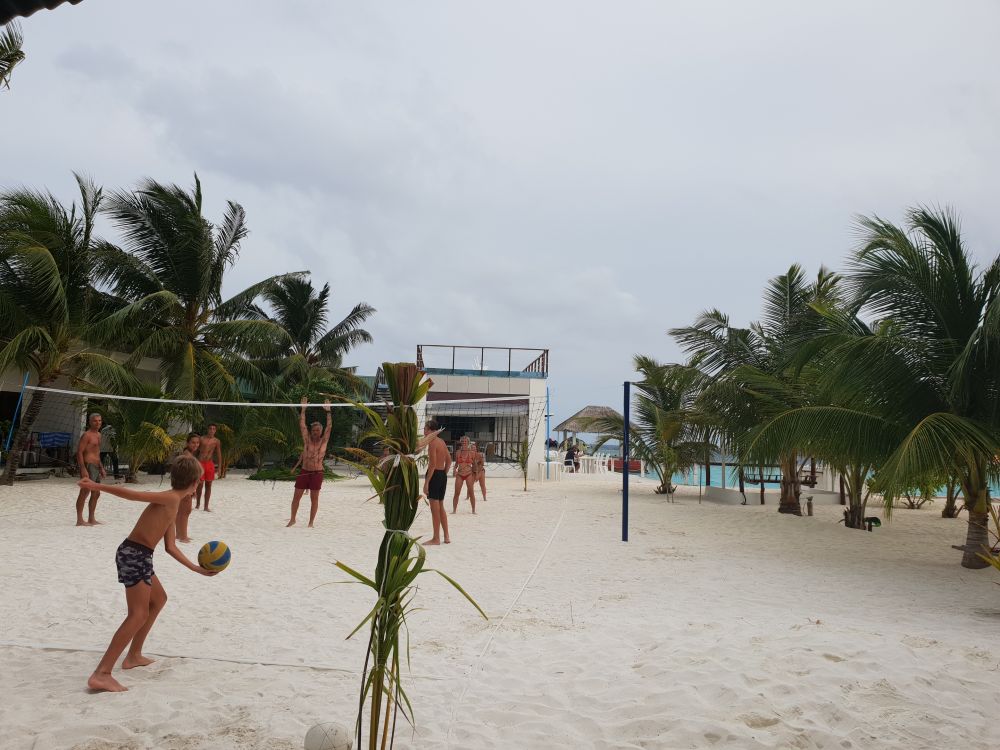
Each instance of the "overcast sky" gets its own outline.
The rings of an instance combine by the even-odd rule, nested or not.
[[[966,241],[983,264],[1000,250],[1000,2],[932,2],[617,2],[371,2],[204,0],[88,0],[24,19],[27,59],[15,72],[10,92],[0,92],[0,186],[44,186],[68,201],[73,198],[72,170],[88,173],[105,186],[130,186],[145,176],[189,186],[198,171],[212,220],[229,198],[246,207],[251,233],[227,285],[230,292],[272,273],[305,269],[332,286],[335,320],[363,299],[379,310],[368,326],[377,341],[350,358],[369,373],[381,360],[412,359],[418,342],[550,348],[554,415],[559,420],[588,403],[618,405],[634,352],[674,361],[680,356],[665,330],[690,322],[701,309],[719,307],[741,325],[758,316],[764,282],[797,261],[812,275],[821,263],[838,269],[853,245],[852,216],[872,212],[899,221],[906,206],[921,203],[952,205],[961,213]]]

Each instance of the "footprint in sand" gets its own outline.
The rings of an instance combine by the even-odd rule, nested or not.
[[[759,729],[770,727],[780,723],[780,719],[776,717],[767,717],[753,713],[740,715],[737,718],[750,728]]]

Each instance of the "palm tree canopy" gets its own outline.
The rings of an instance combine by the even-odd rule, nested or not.
[[[146,179],[135,192],[116,192],[109,197],[106,212],[124,237],[122,247],[104,245],[97,257],[97,276],[128,304],[109,318],[102,332],[106,341],[127,342],[133,349],[133,358],[148,356],[161,359],[166,390],[184,399],[239,398],[238,380],[247,384],[261,395],[270,395],[274,385],[251,359],[269,356],[274,350],[291,345],[287,332],[271,321],[256,318],[253,302],[282,279],[298,274],[274,275],[225,300],[222,291],[224,273],[237,259],[241,240],[247,235],[244,209],[230,200],[220,225],[215,226],[202,216],[202,190],[196,175],[192,191]]]
[[[371,334],[360,326],[375,312],[374,308],[363,302],[356,304],[346,317],[331,327],[328,327],[330,288],[326,283],[318,292],[307,278],[291,276],[279,280],[264,291],[261,296],[271,309],[270,319],[288,333],[289,343],[282,352],[284,361],[281,367],[286,374],[295,374],[301,377],[311,368],[323,368],[335,374],[343,369],[343,358],[355,346],[373,341]]]
[[[94,248],[101,242],[94,235],[94,222],[102,200],[102,191],[85,178],[76,177],[82,200],[67,209],[50,194],[21,189],[0,195],[0,343],[0,373],[12,367],[35,372],[40,382],[50,382],[61,375],[85,378],[127,394],[136,384],[135,379],[109,357],[86,348],[98,323],[113,308],[113,301],[92,287]]]
[[[0,31],[0,87],[8,88],[13,68],[25,59],[25,55],[22,49],[23,45],[23,36],[19,23],[10,23]]]

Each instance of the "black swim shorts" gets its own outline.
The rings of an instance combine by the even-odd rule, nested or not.
[[[443,501],[446,492],[448,479],[446,470],[435,470],[429,481],[429,487],[427,496],[429,500]]]
[[[153,563],[153,550],[146,546],[126,538],[118,548],[116,554],[116,563],[118,571],[118,580],[128,588],[142,582],[151,585],[151,579],[154,574]]]

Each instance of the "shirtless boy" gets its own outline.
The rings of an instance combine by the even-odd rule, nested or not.
[[[449,545],[450,539],[447,516],[443,503],[447,487],[448,471],[452,463],[450,454],[445,443],[438,435],[440,427],[434,419],[426,421],[424,433],[428,450],[428,464],[423,491],[429,502],[432,519],[433,538],[424,545],[437,545],[441,543],[441,533],[443,530],[443,542]]]
[[[100,457],[102,415],[94,413],[89,415],[88,422],[88,428],[80,438],[76,457],[81,479],[90,479],[95,486],[92,490],[80,489],[76,503],[77,520],[75,526],[93,526],[99,523],[95,517],[96,506],[100,493],[100,482],[107,476]],[[83,518],[83,507],[89,493],[89,519],[85,522]]]
[[[318,509],[319,496],[325,472],[324,461],[332,426],[331,406],[328,399],[323,403],[326,414],[326,426],[324,430],[319,422],[313,422],[307,430],[306,421],[306,413],[307,397],[301,399],[300,420],[300,432],[302,436],[304,447],[300,458],[302,467],[296,479],[291,509],[291,517],[286,527],[294,526],[301,497],[307,489],[310,493],[311,506],[308,528],[313,528]]]
[[[180,502],[176,515],[176,540],[183,543],[189,543],[191,540],[188,533],[189,518],[192,508],[191,495],[187,495]],[[181,455],[177,460],[187,457],[197,460],[201,441],[200,435],[195,432],[190,432]]]
[[[209,505],[212,492],[212,485],[215,479],[217,467],[221,464],[221,445],[219,440],[216,436],[217,427],[214,423],[208,425],[206,435],[201,438],[198,457],[203,469],[202,480],[198,487],[195,497],[196,501],[195,506],[196,510],[201,507],[202,492],[204,491],[204,512],[210,512]]]
[[[153,569],[153,550],[162,539],[167,553],[191,570],[206,576],[216,575],[192,562],[176,546],[174,529],[175,519],[182,499],[190,500],[201,475],[201,466],[194,457],[180,456],[170,469],[171,490],[162,492],[141,492],[118,485],[105,487],[105,491],[122,498],[147,504],[132,531],[119,547],[116,554],[119,582],[124,584],[128,614],[114,635],[107,650],[87,683],[92,690],[118,692],[128,690],[111,675],[119,656],[128,648],[122,667],[126,669],[149,665],[154,661],[142,655],[142,647],[158,615],[167,601],[167,595]],[[98,484],[86,477],[79,482],[81,488],[92,491]]]

